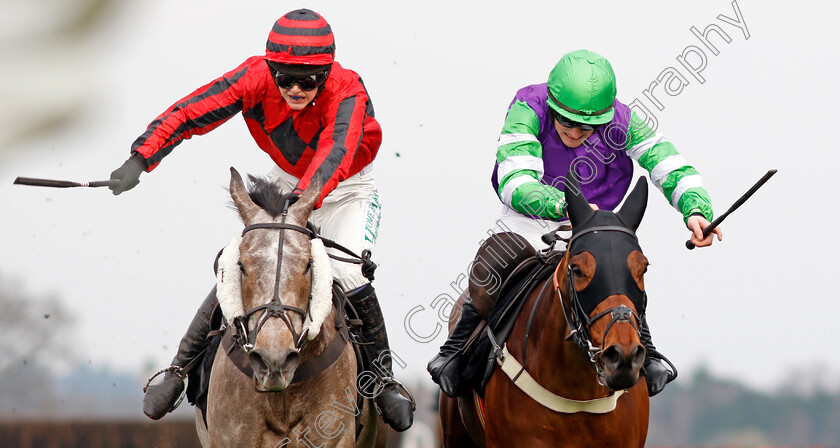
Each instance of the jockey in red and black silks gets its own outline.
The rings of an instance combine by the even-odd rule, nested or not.
[[[119,182],[111,188],[115,196],[136,186],[143,171],[150,172],[185,139],[210,132],[235,115],[241,113],[255,142],[275,162],[269,177],[283,192],[291,205],[310,184],[321,185],[322,191],[309,221],[322,237],[333,241],[357,254],[369,254],[374,248],[380,220],[381,206],[372,166],[382,141],[382,133],[367,91],[358,74],[334,61],[335,43],[331,28],[323,17],[307,8],[286,13],[275,23],[268,37],[265,55],[250,57],[237,67],[178,101],[157,117],[133,144],[131,157],[110,176]],[[366,354],[366,371],[378,373],[376,403],[384,421],[400,432],[413,423],[413,401],[398,392],[399,382],[393,378],[392,360],[381,309],[371,281],[372,275],[363,271],[361,265],[334,260],[331,264],[335,282],[343,289],[362,323],[358,337],[367,342],[360,347]],[[144,414],[157,420],[173,410],[184,385],[184,371],[201,352],[210,328],[209,316],[217,301],[215,287],[202,304],[181,342],[177,353],[161,382],[148,388],[144,401]]]
[[[142,156],[149,173],[179,144],[194,135],[206,134],[241,112],[251,134],[258,146],[269,155],[279,168],[299,179],[297,189],[304,190],[312,181],[314,174],[320,170],[323,192],[316,208],[338,183],[359,172],[373,161],[378,151],[382,137],[381,127],[375,118],[372,103],[359,75],[335,62],[330,63],[329,75],[313,103],[301,111],[292,110],[278,90],[264,56],[253,56],[234,69],[178,101],[152,122],[146,131],[132,144],[132,151]]]

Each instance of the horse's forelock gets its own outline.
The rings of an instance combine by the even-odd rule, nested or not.
[[[283,193],[276,183],[271,182],[265,178],[249,175],[250,184],[248,189],[251,200],[274,218],[280,215],[282,211],[283,205],[281,200]]]

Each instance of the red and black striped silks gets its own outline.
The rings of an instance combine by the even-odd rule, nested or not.
[[[335,46],[334,37],[330,27],[326,20],[318,14],[308,9],[299,9],[288,13],[276,22],[268,37],[266,48],[266,60],[286,64],[326,65],[334,62]]]
[[[152,171],[180,142],[194,135],[206,134],[241,112],[252,136],[259,147],[284,171],[300,179],[297,188],[304,189],[319,175],[323,189],[317,207],[339,182],[357,173],[373,161],[378,151],[382,138],[380,124],[375,120],[372,103],[360,78],[356,73],[334,62],[328,79],[314,102],[301,111],[295,111],[290,108],[273,82],[268,66],[263,56],[253,56],[236,68],[181,99],[154,120],[132,146],[132,150],[145,158],[148,171]]]

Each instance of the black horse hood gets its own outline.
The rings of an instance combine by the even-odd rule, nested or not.
[[[629,268],[628,257],[634,251],[642,252],[635,234],[645,210],[647,202],[647,183],[642,177],[619,211],[615,213],[602,210],[593,211],[582,195],[567,194],[568,212],[573,225],[572,236],[567,249],[571,257],[587,251],[594,257],[596,264],[594,276],[588,286],[577,293],[584,312],[588,315],[605,299],[611,295],[626,295],[632,302],[640,315],[644,313],[646,302],[645,292],[640,289]]]
[[[638,313],[643,314],[646,304],[645,293],[640,289],[629,268],[628,257],[632,251],[642,252],[634,233],[629,228],[626,232],[608,229],[627,228],[612,212],[597,211],[583,228],[573,228],[573,237],[569,250],[571,257],[587,251],[594,258],[596,265],[594,276],[587,287],[577,293],[585,313],[589,315],[607,296],[621,294],[626,295],[633,303]]]

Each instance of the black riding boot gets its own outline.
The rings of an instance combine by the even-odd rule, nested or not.
[[[404,431],[412,425],[413,421],[414,401],[399,393],[397,385],[404,389],[394,378],[392,366],[392,359],[384,319],[373,286],[369,284],[347,298],[357,312],[362,323],[362,336],[366,343],[361,346],[366,354],[365,370],[373,373],[378,377],[379,383],[376,387],[381,388],[375,398],[376,404],[383,420],[398,432]]]
[[[483,318],[473,306],[471,302],[467,302],[462,307],[461,314],[447,341],[441,346],[440,351],[427,365],[427,369],[431,375],[434,382],[440,385],[442,391],[451,397],[465,396],[469,389],[469,385],[462,379],[463,359],[461,351],[475,329]]]
[[[216,294],[215,286],[200,306],[185,334],[180,342],[178,351],[171,363],[170,370],[165,372],[162,380],[157,384],[150,386],[146,389],[143,404],[143,412],[152,419],[156,420],[161,418],[173,409],[184,388],[184,380],[186,373],[182,369],[203,350],[207,344],[206,339],[207,335],[210,330],[210,322],[212,310],[217,305]]]
[[[649,328],[645,317],[641,321],[640,338],[642,343],[646,349],[646,356],[644,364],[645,376],[650,397],[654,396],[663,390],[666,385],[677,377],[677,372],[671,363],[673,372],[666,367],[663,363],[664,356],[658,352],[653,344]]]

